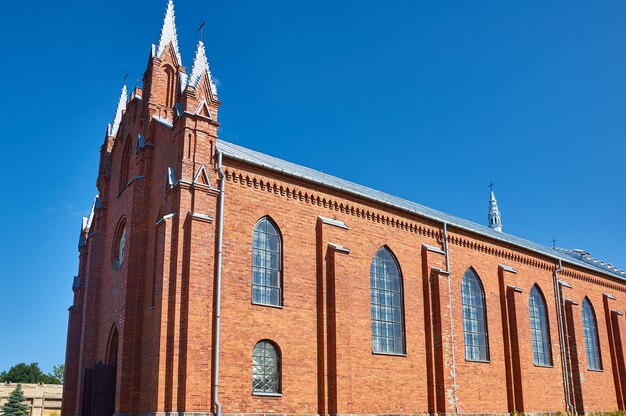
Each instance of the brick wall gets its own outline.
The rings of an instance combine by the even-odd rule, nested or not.
[[[606,411],[624,407],[626,369],[623,351],[626,334],[623,300],[626,285],[609,277],[566,265],[559,275],[573,287],[562,289],[565,340],[561,341],[555,275],[559,265],[552,259],[452,227],[448,228],[449,274],[446,262],[443,224],[225,157],[225,204],[222,219],[218,210],[219,185],[215,156],[219,100],[213,95],[206,72],[196,88],[176,90],[176,101],[185,112],[177,115],[171,105],[171,77],[185,74],[170,43],[161,57],[151,56],[141,89],[136,89],[127,104],[117,135],[104,137],[97,181],[99,196],[93,220],[84,235],[73,308],[70,308],[63,415],[89,414],[88,373],[99,362],[116,365],[114,412],[120,414],[213,413],[212,381],[216,310],[216,245],[219,220],[224,222],[219,398],[225,414],[400,414],[433,413],[501,414],[510,412],[551,413],[567,411],[567,391],[576,411]],[[395,255],[402,273],[406,354],[397,355],[373,354],[369,273],[373,255],[384,245]],[[252,232],[257,221],[267,215],[280,229],[283,247],[283,306],[271,307],[252,304],[251,292]],[[462,275],[472,267],[484,287],[490,351],[488,363],[465,360],[461,294]],[[252,349],[257,342],[266,339],[278,346],[281,358],[281,396],[252,395]],[[528,295],[535,284],[546,299],[553,365],[547,368],[533,365]],[[597,320],[603,371],[587,370],[580,305],[587,296],[593,305]],[[121,267],[113,264],[114,236],[122,218],[127,222],[127,251]],[[124,150],[130,141],[132,149],[127,183],[119,187]],[[106,363],[113,329],[120,331],[116,363]],[[562,342],[566,345],[569,379],[564,383]],[[334,218],[348,225],[345,230],[319,218]],[[145,138],[145,145],[139,146],[139,133]]]

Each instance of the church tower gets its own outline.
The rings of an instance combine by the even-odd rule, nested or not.
[[[213,284],[215,228],[217,214],[218,178],[215,154],[217,141],[219,100],[216,85],[210,72],[204,42],[198,42],[190,70],[186,70],[180,53],[173,0],[165,0],[167,4],[158,42],[151,46],[142,85],[130,90],[122,87],[112,121],[107,125],[100,152],[100,161],[96,183],[97,195],[90,217],[83,220],[79,241],[79,271],[73,283],[74,299],[70,308],[63,407],[62,414],[69,416],[122,413],[137,414],[144,412],[206,412],[211,406],[211,353],[213,313]],[[193,339],[203,339],[208,343],[196,343]],[[190,245],[203,250],[190,250]]]
[[[498,205],[495,195],[493,191],[491,191],[490,196],[488,217],[489,227],[495,230],[495,231],[502,232],[502,225],[501,216]]]

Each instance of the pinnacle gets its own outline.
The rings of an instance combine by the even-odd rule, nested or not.
[[[171,43],[175,52],[179,65],[182,65],[182,59],[179,51],[175,21],[175,17],[173,1],[169,0],[168,3],[159,40],[158,44],[154,53],[159,58],[162,56],[167,46]]]
[[[192,86],[193,88],[197,88],[203,74],[206,72],[211,86],[211,91],[213,95],[217,96],[217,89],[215,84],[212,78],[208,62],[206,55],[205,47],[203,42],[199,40],[197,47],[196,53],[193,61],[187,84],[187,86]]]
[[[118,103],[113,120],[108,126],[107,135],[110,136],[115,136],[118,130],[122,117],[123,112],[126,107],[126,103],[128,99],[126,85],[124,85],[122,89]]]

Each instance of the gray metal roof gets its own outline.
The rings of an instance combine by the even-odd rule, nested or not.
[[[218,151],[222,152],[224,156],[263,168],[314,183],[399,209],[438,222],[444,222],[451,226],[534,252],[555,259],[589,270],[595,271],[621,280],[626,281],[626,272],[604,263],[585,260],[577,250],[557,249],[542,245],[507,233],[495,231],[490,228],[398,197],[341,179],[325,173],[286,161],[221,140],[217,142]]]

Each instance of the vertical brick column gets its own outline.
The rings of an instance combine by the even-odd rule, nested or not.
[[[349,249],[334,243],[329,243],[327,247],[327,280],[328,302],[327,306],[328,312],[328,335],[329,359],[328,363],[329,383],[329,414],[345,414],[350,413],[350,409],[353,402],[352,387],[352,360],[350,354],[352,348],[351,329],[353,323],[351,301],[352,283],[354,279],[350,278],[348,262]]]
[[[453,358],[452,329],[450,324],[451,314],[450,306],[452,301],[449,289],[449,273],[445,270],[446,266],[445,252],[437,247],[423,244],[422,247],[425,320],[428,396],[428,407],[429,413],[447,414],[456,412],[455,373]]]
[[[564,330],[566,341],[566,358],[569,364],[569,376],[567,381],[570,387],[571,399],[575,412],[580,413],[584,412],[585,406],[582,391],[582,383],[579,345],[584,349],[584,342],[582,332],[578,328],[577,322],[581,322],[581,315],[578,308],[578,303],[566,297],[563,288],[559,287],[563,294],[563,312]]]
[[[625,342],[624,336],[626,329],[626,324],[623,312],[612,309],[611,312],[611,316],[613,336],[616,356],[616,368],[617,366],[620,385],[621,400],[622,407],[619,409],[623,411],[626,404],[626,358],[624,354]]]
[[[350,252],[338,244],[347,238],[346,232],[348,228],[343,222],[322,217],[318,217],[316,226],[317,288],[317,348],[318,364],[317,375],[318,397],[318,415],[337,413],[339,398],[337,388],[338,371],[343,370],[337,368],[337,301],[336,297],[337,283],[337,275],[342,276],[344,280],[350,280],[345,268],[345,261],[341,261],[339,271],[337,267],[337,257],[345,256]],[[346,307],[344,300],[339,300],[341,309]],[[344,291],[344,282],[340,282],[339,290]],[[340,329],[345,332],[346,327]]]
[[[214,253],[213,246],[207,246],[206,243],[215,241],[215,224],[212,216],[207,215],[208,207],[198,206],[199,212],[189,212],[187,220],[188,227],[184,243],[185,263],[183,270],[182,288],[181,337],[181,384],[180,388],[183,393],[178,408],[187,412],[209,412],[211,405],[211,370],[213,318],[214,286]]]
[[[507,392],[507,397],[508,409],[510,413],[517,412],[523,412],[524,407],[523,402],[523,388],[521,374],[519,343],[518,324],[516,305],[516,293],[522,293],[522,290],[507,282],[518,272],[511,267],[503,265],[498,265],[498,276],[502,321],[503,341],[505,364],[505,377]]]
[[[87,249],[89,254],[86,268],[85,289],[84,288],[86,301],[83,310],[80,346],[80,354],[78,370],[78,386],[76,398],[76,405],[77,413],[81,412],[83,401],[85,370],[93,367],[96,361],[97,339],[97,333],[99,326],[99,322],[97,313],[100,307],[100,279],[104,260],[103,256],[104,250],[104,236],[102,231],[105,227],[106,221],[106,210],[102,207],[97,207],[95,213],[91,231],[87,243]]]
[[[155,250],[154,295],[155,300],[153,312],[155,316],[154,325],[154,332],[158,334],[158,340],[153,347],[157,365],[151,390],[153,395],[152,408],[157,412],[165,412],[166,408],[167,383],[168,377],[167,367],[168,341],[168,325],[170,308],[169,274],[171,262],[172,219],[177,213],[170,213],[162,217],[156,225]]]
[[[617,318],[621,312],[612,309],[612,303],[616,302],[616,297],[608,293],[603,293],[603,305],[605,313],[605,318],[607,329],[608,339],[610,354],[614,385],[618,409],[625,410],[625,402],[623,393],[626,381],[624,378],[624,373],[621,371],[619,363],[621,361],[623,366],[623,355],[621,347],[619,321]]]

